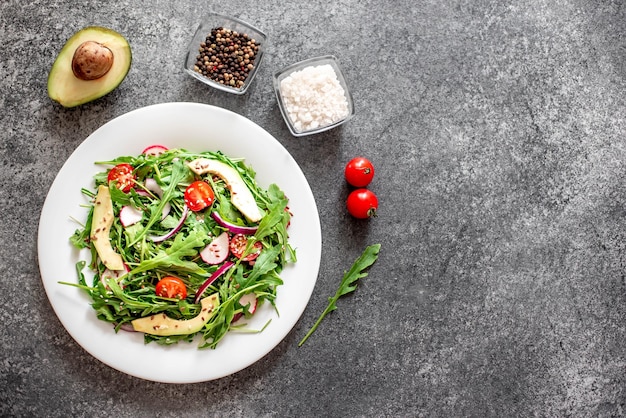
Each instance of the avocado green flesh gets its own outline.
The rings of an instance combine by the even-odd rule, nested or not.
[[[92,220],[91,232],[90,236],[96,250],[103,264],[110,270],[124,270],[124,263],[122,258],[112,247],[109,236],[114,217],[112,200],[111,199],[109,188],[103,185],[100,185],[95,199]]]
[[[200,300],[201,308],[201,313],[192,319],[184,320],[179,320],[173,319],[164,314],[157,314],[142,318],[136,319],[131,322],[134,329],[136,331],[158,336],[187,335],[200,331],[213,315],[216,311],[219,304],[219,296],[217,292]]]
[[[260,221],[263,216],[257,205],[254,197],[237,171],[226,164],[219,161],[205,158],[199,158],[189,163],[188,165],[192,171],[199,175],[207,173],[217,175],[223,179],[231,191],[231,199],[234,206],[250,221],[255,223]]]
[[[74,107],[94,100],[107,94],[119,86],[126,76],[131,66],[132,56],[130,45],[124,37],[111,29],[94,26],[81,29],[69,39],[59,53],[52,67],[48,77],[48,96],[65,107]],[[85,81],[76,77],[72,70],[72,59],[78,46],[87,41],[92,41],[102,44],[111,50],[114,57],[112,67],[105,75],[98,79]]]

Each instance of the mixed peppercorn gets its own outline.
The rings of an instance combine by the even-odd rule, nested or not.
[[[219,83],[236,88],[242,88],[249,75],[254,68],[254,63],[259,51],[259,45],[255,39],[251,38],[246,34],[219,27],[211,30],[205,41],[200,44],[199,53],[196,58],[195,71]]]

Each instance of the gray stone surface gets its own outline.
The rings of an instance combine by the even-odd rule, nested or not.
[[[209,416],[479,416],[624,416],[626,412],[626,57],[626,7],[622,1],[543,0],[361,1],[207,1],[4,1],[0,3],[0,152],[3,182],[0,186],[1,223],[0,330],[0,416],[117,416],[140,417]],[[87,354],[64,330],[47,300],[39,275],[36,246],[38,219],[48,188],[67,157],[95,129],[115,117],[142,106],[176,100],[214,104],[246,116],[273,134],[291,152],[309,180],[319,207],[323,236],[322,261],[314,296],[296,327],[270,354],[244,371],[216,381],[189,385],[169,385],[140,380],[115,371]],[[272,45],[253,87],[244,97],[232,97],[203,87],[180,70],[186,44],[202,12],[213,9],[237,16],[267,31]],[[92,23],[112,27],[127,36],[135,53],[132,69],[121,87],[104,98],[75,109],[65,110],[47,99],[46,78],[58,50],[73,32]],[[272,72],[299,60],[328,53],[338,56],[353,92],[358,115],[342,128],[304,139],[292,138],[282,120],[271,87]],[[343,166],[351,157],[362,154],[373,159],[378,173],[371,187],[380,197],[379,217],[366,222],[352,220],[343,208],[348,189],[342,178]],[[354,294],[344,299],[303,348],[296,345],[335,291],[342,273],[369,243],[382,243],[381,257]]]

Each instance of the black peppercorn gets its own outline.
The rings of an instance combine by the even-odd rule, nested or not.
[[[199,51],[194,68],[195,71],[217,82],[239,88],[243,86],[249,74],[253,70],[255,57],[259,49],[259,44],[245,33],[239,33],[222,27],[218,27],[211,30],[204,41],[200,43]]]

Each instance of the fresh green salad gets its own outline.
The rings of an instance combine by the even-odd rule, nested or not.
[[[71,237],[72,244],[79,249],[90,249],[90,259],[77,262],[78,283],[71,284],[84,290],[92,298],[92,306],[98,318],[112,324],[116,330],[143,332],[146,343],[173,344],[182,340],[190,342],[198,335],[202,337],[198,348],[215,348],[228,331],[259,332],[264,329],[249,329],[245,323],[262,303],[269,303],[275,308],[276,289],[282,284],[280,273],[287,264],[296,262],[296,252],[289,244],[287,231],[291,217],[287,198],[276,184],[264,189],[255,182],[255,172],[240,159],[230,158],[220,152],[193,152],[153,145],[137,156],[122,156],[110,161],[95,162],[107,168],[94,176],[95,190],[81,189],[89,201],[87,219]],[[87,281],[86,268],[93,273],[93,283]]]

